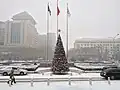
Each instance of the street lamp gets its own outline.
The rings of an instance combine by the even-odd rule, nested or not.
[[[120,35],[118,34],[112,38],[114,39],[112,40],[115,40],[116,37]]]

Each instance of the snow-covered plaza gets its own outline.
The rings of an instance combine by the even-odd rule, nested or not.
[[[110,83],[109,85],[107,81],[93,81],[91,86],[88,81],[74,81],[70,83],[72,84],[70,85],[69,86],[68,82],[51,82],[49,85],[45,82],[37,82],[33,84],[33,86],[30,85],[32,84],[28,82],[26,83],[21,83],[23,82],[19,83],[19,82],[10,87],[7,83],[0,83],[0,86],[1,90],[27,90],[25,89],[34,90],[119,90],[120,86],[119,87],[120,81],[112,81],[110,86]]]
[[[81,72],[83,71],[79,71],[80,73],[73,72],[69,72],[69,74],[67,75],[52,75],[51,72],[47,72],[34,74],[29,74],[25,76],[15,76],[17,83],[12,85],[11,87],[8,83],[7,85],[7,81],[9,78],[9,76],[0,76],[0,86],[1,90],[27,90],[25,89],[34,90],[119,90],[120,85],[119,87],[120,81],[118,80],[111,80],[113,81],[106,80],[101,77],[99,73],[83,73]],[[46,70],[46,71],[50,68],[42,68],[38,70],[41,71]],[[78,70],[79,69],[71,68],[71,71],[76,71],[74,70],[78,71]]]

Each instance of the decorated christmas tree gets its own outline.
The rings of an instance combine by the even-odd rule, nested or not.
[[[55,74],[67,74],[68,70],[69,72],[69,67],[67,59],[65,55],[65,53],[63,45],[60,34],[59,33],[57,40],[56,46],[55,49],[54,56],[52,64],[52,68],[51,69],[54,75]]]

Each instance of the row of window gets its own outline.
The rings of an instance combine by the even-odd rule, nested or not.
[[[115,48],[113,47],[119,48],[120,46],[116,45],[118,46],[114,45],[116,46],[97,46],[95,45],[91,46],[87,46],[83,45],[85,46],[79,45],[77,43],[77,48],[84,47],[89,47],[87,48],[91,47],[89,48],[93,47],[96,48],[94,47],[99,48]]]
[[[80,44],[80,46],[112,46],[117,45],[115,44]],[[116,46],[120,46],[120,44],[116,44],[118,45]]]
[[[120,41],[116,41],[115,39],[115,41],[111,40],[112,41],[106,41],[104,42],[100,41],[102,42],[98,41],[93,42],[91,41],[92,42],[86,41],[82,41],[84,42],[80,41],[82,42],[75,42],[78,43],[90,43],[95,44],[99,43],[103,44],[110,43],[120,43]]]
[[[86,52],[83,51],[81,52],[76,53],[79,54],[92,54],[90,55],[94,54],[98,54],[100,52],[94,52],[90,51],[92,52],[88,51],[90,52],[84,51]],[[115,52],[111,51],[106,52],[109,54],[113,54]],[[117,50],[118,52],[120,51],[118,50]],[[105,53],[104,51],[103,53]]]
[[[113,44],[114,45],[110,44],[102,45],[97,44],[99,45],[91,44],[77,44],[77,47],[111,47],[112,48],[118,46],[116,47],[120,47],[120,44],[115,45]]]
[[[115,47],[117,48],[111,47],[101,47],[103,48],[97,47],[83,47],[77,46],[77,48],[91,48],[104,49],[119,49],[120,47]]]
[[[120,50],[120,47],[114,47],[116,48],[112,47],[81,47],[78,45],[77,44],[77,48],[95,48],[105,50],[111,50],[115,49],[116,50]]]
[[[0,30],[4,31],[6,29],[4,28],[0,28]]]

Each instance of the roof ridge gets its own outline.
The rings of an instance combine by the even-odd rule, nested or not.
[[[36,22],[32,16],[33,15],[30,15],[27,11],[23,11],[23,12],[18,13],[11,18],[14,20],[21,20],[19,19],[24,20],[33,20],[36,25]]]

